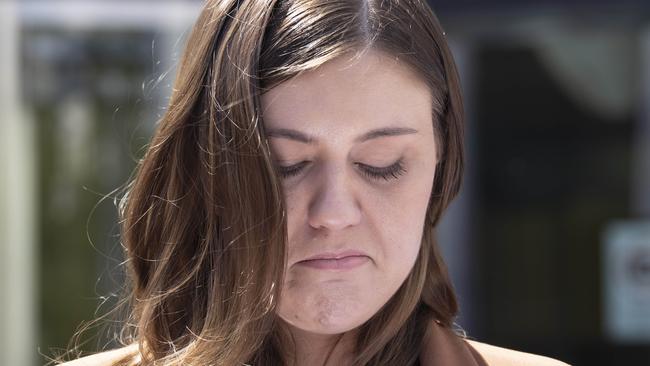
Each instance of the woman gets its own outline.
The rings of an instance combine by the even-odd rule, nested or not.
[[[469,341],[451,331],[458,305],[432,231],[460,187],[463,158],[463,116],[458,76],[441,27],[426,2],[415,0],[266,0],[244,1],[208,0],[192,32],[178,72],[171,103],[120,207],[131,290],[130,336],[122,341],[129,346],[72,361],[70,365],[562,365],[559,361]]]

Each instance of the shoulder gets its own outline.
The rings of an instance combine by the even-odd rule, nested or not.
[[[488,365],[511,366],[569,366],[566,363],[547,357],[500,347],[472,340],[466,339],[465,340],[484,360]]]
[[[131,355],[136,355],[138,352],[138,344],[136,343],[131,345],[113,350],[105,351],[60,364],[60,366],[109,366]]]

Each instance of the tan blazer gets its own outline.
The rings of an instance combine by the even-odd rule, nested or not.
[[[434,322],[427,334],[427,340],[420,356],[422,366],[568,366],[568,364],[547,357],[516,351],[462,338],[451,331],[438,325]],[[130,346],[114,350],[102,352],[94,355],[88,356],[62,364],[66,366],[107,366],[124,357],[138,352],[138,346],[135,344]]]
[[[434,322],[428,331],[426,344],[420,356],[422,366],[487,366],[568,366],[568,364],[546,357],[499,347],[460,337],[450,330],[441,326]]]

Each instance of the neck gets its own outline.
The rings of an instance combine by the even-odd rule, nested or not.
[[[352,361],[357,332],[353,330],[342,334],[320,334],[309,332],[292,327],[289,328],[290,332],[295,342],[295,353],[289,358],[290,364],[297,366],[317,365],[328,366],[332,365],[343,366],[350,365]]]

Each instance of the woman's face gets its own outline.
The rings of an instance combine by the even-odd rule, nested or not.
[[[428,86],[404,64],[383,53],[371,50],[359,58],[341,57],[274,87],[262,96],[263,120],[275,162],[284,173],[283,188],[288,217],[288,259],[278,313],[283,320],[300,330],[320,334],[338,334],[358,327],[378,311],[400,287],[414,265],[421,243],[424,222],[436,166],[436,148],[432,123],[432,102]]]

